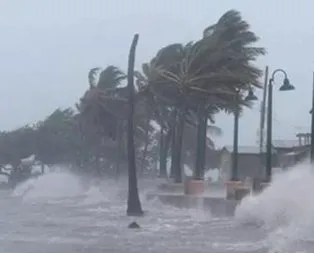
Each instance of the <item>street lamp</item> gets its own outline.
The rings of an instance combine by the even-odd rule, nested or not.
[[[258,100],[257,96],[254,94],[252,89],[250,89],[247,96],[246,95],[245,101],[254,101]]]
[[[280,72],[284,74],[284,78],[283,85],[278,89],[281,91],[286,91],[293,90],[296,88],[292,85],[291,85],[286,72],[282,69],[277,69],[275,70],[274,70],[268,84],[268,95],[267,116],[267,133],[266,154],[266,182],[270,182],[271,178],[272,170],[272,114],[273,84],[275,75]]]
[[[233,145],[232,165],[232,175],[231,180],[233,181],[237,181],[238,179],[238,143],[239,123],[239,96],[240,90],[237,90],[236,95],[236,109],[234,113],[234,126]],[[258,99],[254,94],[252,89],[250,89],[247,96],[245,97],[245,101],[253,101],[258,100]]]

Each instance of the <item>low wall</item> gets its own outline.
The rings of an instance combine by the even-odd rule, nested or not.
[[[199,197],[183,195],[167,194],[147,194],[146,198],[149,199],[158,198],[162,203],[166,205],[170,205],[179,208],[201,209],[208,210],[214,216],[233,216],[237,205],[240,202],[233,200],[229,200],[221,198],[205,197]]]

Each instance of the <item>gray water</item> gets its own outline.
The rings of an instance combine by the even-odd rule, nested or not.
[[[125,215],[126,207],[126,191],[122,186],[112,182],[102,182],[97,186],[84,185],[80,180],[68,174],[60,173],[53,173],[25,183],[12,191],[0,192],[0,253],[10,253],[91,252],[175,252],[181,253],[202,252],[269,252],[269,237],[267,231],[254,225],[243,224],[231,217],[216,218],[200,208],[196,209],[180,209],[163,205],[157,200],[145,201],[145,188],[141,192],[141,196],[143,208],[147,212],[144,217],[134,219]],[[129,230],[126,225],[135,220],[142,226],[140,230]],[[312,246],[306,245],[298,248],[306,248],[313,252]]]

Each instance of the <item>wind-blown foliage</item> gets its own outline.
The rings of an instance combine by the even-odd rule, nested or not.
[[[158,51],[155,57],[148,63],[144,65],[143,70],[147,78],[147,93],[150,93],[150,102],[155,108],[159,108],[157,104],[162,104],[164,108],[170,108],[176,111],[176,118],[172,127],[174,132],[177,136],[176,147],[177,152],[173,158],[177,161],[174,166],[177,168],[180,167],[180,159],[175,157],[180,157],[181,144],[184,133],[183,122],[187,121],[193,115],[197,115],[199,124],[198,131],[203,132],[198,135],[199,141],[203,142],[201,150],[197,153],[204,153],[206,130],[207,119],[213,120],[213,116],[222,110],[232,112],[235,107],[235,100],[239,89],[242,96],[237,100],[237,104],[248,106],[244,99],[243,93],[253,88],[260,88],[259,78],[263,72],[260,69],[254,66],[253,62],[261,55],[265,53],[264,48],[252,46],[252,44],[258,41],[258,37],[249,30],[249,24],[242,19],[240,14],[236,11],[231,10],[226,13],[219,19],[217,23],[204,30],[204,37],[197,41],[184,44],[173,44],[165,47]],[[176,180],[180,182],[180,174]],[[198,156],[197,160],[204,159]],[[203,162],[200,166],[204,167]]]

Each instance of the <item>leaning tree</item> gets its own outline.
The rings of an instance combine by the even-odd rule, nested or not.
[[[258,38],[249,28],[249,24],[243,20],[238,12],[232,10],[225,13],[216,23],[205,30],[203,38],[198,41],[185,44],[172,44],[161,49],[150,63],[150,74],[148,82],[149,91],[161,102],[173,109],[172,122],[173,139],[172,152],[172,165],[176,170],[176,181],[181,182],[181,151],[184,127],[189,118],[196,116],[198,128],[197,143],[196,168],[194,172],[195,179],[203,178],[207,129],[208,119],[213,122],[215,114],[223,110],[232,111],[235,107],[235,99],[239,94],[238,103],[242,105],[248,105],[244,100],[242,95],[244,91],[248,91],[254,87],[260,87],[259,81],[262,71],[253,64],[257,57],[265,53],[264,48],[252,46],[252,43],[257,42]]]

